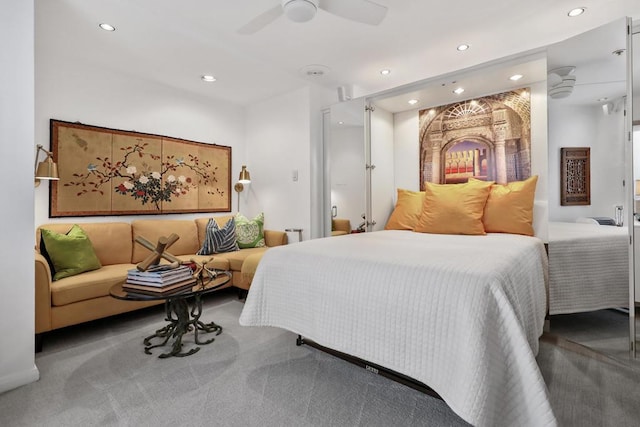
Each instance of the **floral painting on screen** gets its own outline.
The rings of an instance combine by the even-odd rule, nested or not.
[[[200,143],[161,136],[114,130],[52,120],[52,148],[59,167],[60,181],[52,185],[51,216],[110,215],[125,214],[185,212],[230,212],[230,147]]]

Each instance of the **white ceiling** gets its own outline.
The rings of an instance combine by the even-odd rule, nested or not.
[[[36,0],[36,56],[54,54],[63,59],[86,61],[132,75],[140,76],[190,92],[245,105],[306,85],[311,81],[332,90],[344,85],[353,86],[355,96],[372,94],[541,47],[567,38],[624,16],[640,19],[640,0],[539,0],[535,1],[487,0],[480,2],[429,2],[422,0],[374,0],[389,9],[387,15],[378,27],[350,21],[320,10],[311,22],[295,24],[282,17],[254,35],[240,35],[237,30],[259,14],[278,4],[279,0]],[[299,71],[310,64],[322,64],[331,71],[322,77],[309,77]],[[577,18],[567,18],[568,9],[585,5],[588,12]],[[199,79],[202,74],[214,74],[218,81],[206,84]],[[116,31],[110,33],[97,28],[104,21],[116,27]],[[459,53],[455,47],[461,43],[468,43],[472,48]],[[391,75],[381,76],[379,71],[385,68],[391,69]]]

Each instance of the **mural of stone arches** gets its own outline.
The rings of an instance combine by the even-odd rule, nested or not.
[[[424,191],[424,182],[441,183],[465,183],[470,177],[504,183],[526,179],[531,175],[530,98],[529,88],[515,90],[419,111],[420,141],[420,188]]]

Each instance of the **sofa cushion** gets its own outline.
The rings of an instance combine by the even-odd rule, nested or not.
[[[251,220],[239,213],[235,217],[236,230],[238,245],[240,249],[248,248],[263,247],[265,246],[264,232],[264,214],[261,213]]]
[[[83,272],[99,269],[101,264],[93,248],[91,241],[79,225],[73,225],[70,231],[65,234],[58,233],[46,229],[42,230],[42,238],[48,255],[53,265],[55,272],[53,276],[54,281],[79,274]]]
[[[265,251],[269,248],[265,247],[261,247],[257,248],[253,248],[243,249],[238,251],[219,254],[215,256],[214,260],[218,260],[223,259],[228,261],[230,270],[240,272],[244,261],[248,256],[253,254],[266,252]]]
[[[136,220],[131,223],[133,239],[141,236],[155,245],[159,238],[163,236],[166,237],[173,233],[177,234],[180,238],[166,250],[175,256],[182,255],[196,254],[200,247],[197,231],[196,223],[192,220]],[[150,250],[137,243],[133,243],[133,255],[130,262],[136,264],[142,261],[150,254]]]
[[[135,268],[135,265],[128,264],[113,265],[103,266],[102,268],[71,277],[64,278],[52,283],[51,290],[52,306],[61,306],[77,302],[110,295],[108,294],[111,287],[126,280],[127,272],[130,269]]]
[[[81,227],[91,241],[94,250],[102,266],[117,264],[127,264],[131,263],[132,251],[132,233],[130,224],[121,222],[107,222],[105,223],[82,223]],[[67,223],[51,223],[39,227],[36,233],[36,247],[40,252],[41,231],[45,229],[60,233],[66,233],[71,229],[71,224]]]
[[[239,249],[236,241],[235,222],[232,217],[223,227],[219,227],[216,221],[211,217],[206,228],[206,234],[204,242],[197,255],[205,255],[236,251]]]

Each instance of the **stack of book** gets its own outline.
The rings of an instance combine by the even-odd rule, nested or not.
[[[160,266],[154,266],[146,271],[140,271],[136,269],[128,270],[127,279],[123,285],[123,289],[128,292],[151,295],[168,295],[177,293],[194,286],[196,282],[191,268],[185,265],[175,268]]]

